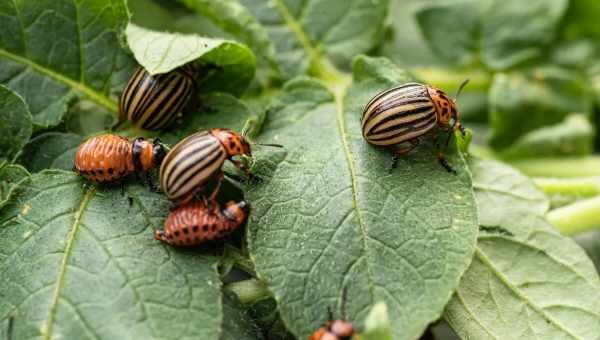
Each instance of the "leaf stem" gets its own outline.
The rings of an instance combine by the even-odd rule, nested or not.
[[[256,279],[250,279],[231,283],[225,285],[225,288],[235,293],[238,297],[241,303],[246,305],[248,304],[252,304],[261,300],[271,297],[271,293],[268,291],[267,286],[263,282]]]
[[[545,158],[525,160],[511,161],[509,163],[527,175],[534,177],[560,177],[564,178],[573,177],[585,177],[600,176],[600,156],[586,156],[588,157],[568,158]]]
[[[600,229],[600,214],[598,213],[600,210],[600,196],[596,196],[589,199],[579,201],[569,205],[550,211],[547,215],[547,219],[562,233],[566,235],[572,235],[595,229]]]
[[[537,186],[549,195],[557,195],[557,194],[573,196],[581,198],[589,198],[600,194],[600,177],[565,178],[538,178],[533,179]]]

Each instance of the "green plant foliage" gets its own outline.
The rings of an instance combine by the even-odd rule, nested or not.
[[[96,0],[76,1],[72,0],[12,1],[3,0],[0,6],[4,15],[0,16],[0,25],[3,29],[0,35],[0,83],[8,86],[24,98],[31,112],[35,126],[41,128],[56,126],[60,123],[70,103],[78,96],[82,95],[111,110],[116,110],[116,103],[108,97],[112,86],[121,84],[118,71],[126,64],[123,51],[119,42],[119,36],[126,25],[128,20],[127,9],[124,0]]]
[[[453,298],[446,308],[445,317],[461,338],[490,339],[506,338],[581,339],[594,339],[600,332],[600,300],[591,297],[600,296],[600,281],[592,263],[574,241],[559,234],[543,217],[549,205],[543,193],[538,190],[530,180],[506,165],[493,161],[472,160],[473,182],[479,207],[481,230],[472,262]]]
[[[351,321],[362,340],[559,339],[599,340],[600,328],[600,278],[591,260],[568,235],[575,235],[593,259],[598,259],[599,234],[578,234],[600,227],[600,139],[596,134],[600,121],[600,42],[596,23],[600,4],[591,0],[481,0],[439,1],[407,0],[0,0],[0,339],[151,340],[284,340],[305,339],[333,318]],[[246,200],[251,205],[247,223],[227,239],[188,248],[170,247],[152,237],[175,205],[131,176],[114,183],[95,184],[72,172],[75,151],[88,138],[106,133],[160,140],[169,148],[194,132],[224,127],[247,134],[253,155],[232,157],[249,166],[256,177],[247,177],[227,160],[222,168],[228,175],[217,198],[218,202]],[[363,139],[360,122],[363,108],[376,93],[412,80],[440,88],[453,98],[464,79],[470,80],[456,102],[465,133],[437,130],[442,145],[436,146],[429,134],[391,170],[393,149],[372,146]],[[121,91],[139,64],[153,74],[169,72],[189,62],[198,68],[194,95],[169,127],[161,131],[141,131],[128,123],[116,125]],[[457,173],[448,173],[437,163],[441,151]],[[263,146],[259,143],[282,144],[283,148]],[[158,168],[150,176],[157,183]]]
[[[392,331],[386,305],[381,302],[376,304],[375,304],[369,313],[365,322],[365,329],[363,333],[361,333],[361,339],[370,340],[393,340]]]
[[[561,122],[557,124],[542,127],[527,133],[518,139],[507,149],[501,152],[502,157],[507,158],[524,158],[543,157],[560,155],[571,156],[584,156],[592,153],[595,133],[594,128],[585,114],[570,114]]]
[[[17,164],[10,164],[6,162],[0,164],[0,209],[8,202],[10,198],[16,187],[29,178],[30,174],[25,168]]]
[[[223,318],[222,333],[219,340],[260,340],[264,339],[258,327],[250,317],[238,299],[234,294],[227,292],[223,292]]]
[[[379,91],[407,80],[405,73],[398,69],[383,72],[392,64],[381,59],[358,58],[354,68],[355,81],[345,98],[336,97],[320,82],[307,78],[293,80],[285,85],[283,93],[269,108],[261,139],[284,144],[285,151],[259,153],[256,171],[266,178],[263,184],[249,188],[247,194],[255,208],[249,223],[249,248],[259,276],[264,278],[279,302],[283,320],[298,337],[306,337],[326,319],[326,306],[330,305],[339,310],[342,289],[347,286],[349,299],[347,303],[348,318],[353,321],[365,319],[368,306],[383,299],[388,305],[395,339],[411,339],[422,333],[428,324],[439,316],[439,307],[444,305],[471,257],[476,231],[476,207],[469,187],[470,177],[460,156],[452,155],[449,160],[458,170],[457,176],[448,173],[436,163],[431,146],[424,146],[420,152],[400,161],[396,172],[389,173],[390,152],[367,145],[361,137],[359,121],[363,103]],[[312,306],[325,305],[321,308],[305,309],[305,305]]]
[[[47,132],[31,139],[24,149],[18,160],[18,162],[27,168],[30,172],[35,173],[50,168],[69,170],[73,169],[74,156],[78,147],[84,140],[82,136],[70,133]]]
[[[200,90],[209,91],[226,91],[241,94],[254,76],[255,66],[255,58],[252,52],[245,46],[235,42],[218,39],[206,38],[194,35],[173,34],[148,30],[129,23],[126,32],[128,44],[137,60],[150,74],[165,73],[185,64],[195,61],[207,67],[199,71],[207,73],[198,75],[201,80],[198,84]],[[211,72],[209,68],[215,68],[218,72]]]
[[[434,2],[431,6],[424,7],[417,15],[421,29],[432,49],[449,62],[463,64],[477,60],[490,69],[502,70],[534,60],[542,58],[556,35],[557,27],[567,8],[568,0],[533,0],[524,5],[521,0],[469,0],[438,4]],[[460,18],[461,25],[457,25],[456,18]]]
[[[27,142],[31,136],[32,132],[32,118],[27,106],[21,97],[7,87],[0,85],[0,160],[12,159],[23,147]]]
[[[238,0],[238,2],[247,8],[262,25],[275,49],[275,54],[284,78],[288,79],[307,72],[312,68],[317,67],[324,57],[332,60],[340,66],[346,68],[355,55],[369,51],[382,38],[384,30],[384,22],[390,0],[381,0],[375,1],[368,0],[346,1],[314,0],[275,0],[271,1],[255,0]]]
[[[575,112],[583,113],[587,117],[591,116],[593,101],[591,94],[584,81],[574,73],[563,69],[553,68],[539,68],[525,74],[515,72],[508,74],[500,73],[495,76],[490,92],[490,113],[492,133],[490,137],[490,146],[500,150],[506,148],[528,133],[544,126],[557,124],[565,120],[568,114]]]
[[[59,338],[76,339],[110,339],[116,336],[129,339],[174,339],[191,338],[214,339],[218,337],[223,311],[219,289],[220,284],[216,268],[217,258],[192,251],[174,250],[152,239],[152,230],[160,226],[169,206],[164,196],[150,193],[144,187],[128,185],[123,195],[118,188],[87,186],[81,178],[69,172],[47,170],[32,176],[31,181],[21,185],[13,192],[13,197],[0,213],[0,284],[3,296],[0,311],[3,319],[14,314],[14,339],[20,339],[31,336],[49,339]],[[200,323],[202,327],[188,327]]]

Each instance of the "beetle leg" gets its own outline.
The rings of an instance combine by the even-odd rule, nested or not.
[[[236,160],[230,159],[231,162],[240,170],[245,173],[245,174],[248,178],[248,179],[259,183],[263,180],[261,177],[251,173],[249,169],[245,166],[238,160]]]
[[[154,184],[151,177],[150,172],[145,172],[144,175],[144,181],[145,183],[152,192],[159,192],[159,191],[158,187]]]
[[[224,173],[222,172],[221,172],[217,179],[217,183],[215,189],[214,187],[213,191],[209,197],[209,201],[211,202],[215,201],[216,197],[217,196],[221,186],[224,177]]]
[[[450,173],[452,173],[456,175],[457,173],[450,165],[445,158],[444,154],[440,152],[439,151],[437,157],[439,164],[443,167]]]
[[[398,149],[395,150],[393,156],[391,166],[389,170],[389,172],[396,168],[399,158],[407,154],[419,145],[420,141],[419,139],[413,139],[408,141],[410,144],[410,146]]]

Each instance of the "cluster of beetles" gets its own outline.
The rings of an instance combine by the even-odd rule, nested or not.
[[[78,147],[74,163],[74,170],[88,180],[101,183],[118,182],[127,176],[134,174],[151,188],[156,190],[150,176],[151,169],[159,168],[160,190],[175,204],[165,221],[163,230],[155,230],[154,238],[173,246],[194,246],[205,242],[223,239],[241,226],[251,210],[247,201],[230,201],[221,206],[216,199],[224,176],[223,165],[227,159],[250,179],[257,178],[245,163],[240,161],[236,156],[252,157],[251,144],[244,133],[240,134],[228,129],[214,128],[192,134],[169,149],[157,139],[151,140],[139,138],[133,140],[114,134],[105,134],[90,138]],[[365,105],[361,119],[362,135],[367,142],[374,145],[393,149],[392,169],[396,166],[398,159],[415,148],[423,136],[429,135],[433,137],[439,163],[449,172],[455,171],[446,160],[438,139],[441,132],[447,134],[445,148],[455,130],[464,133],[454,99],[449,98],[444,92],[432,86],[415,83],[407,83],[378,93]],[[119,123],[128,121],[138,128],[149,130],[159,130],[170,124],[187,104],[194,91],[197,68],[190,63],[167,73],[153,76],[140,66],[129,80],[120,98],[119,109]],[[312,334],[308,340],[348,340],[355,336],[355,330],[351,323],[342,319],[336,320],[330,315],[330,320]],[[215,187],[209,194],[205,192],[211,183]],[[282,147],[277,144],[253,144]]]

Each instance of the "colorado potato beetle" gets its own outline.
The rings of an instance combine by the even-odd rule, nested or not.
[[[89,180],[97,182],[114,182],[134,172],[139,175],[146,174],[145,180],[149,183],[149,171],[160,164],[166,153],[164,147],[157,138],[152,142],[142,138],[138,138],[132,141],[124,137],[112,134],[106,134],[90,138],[78,147],[75,157],[74,170]]]
[[[179,207],[170,212],[164,224],[164,230],[155,230],[155,239],[162,241],[174,246],[193,246],[198,245],[206,241],[210,241],[220,239],[228,235],[237,229],[246,219],[248,215],[250,206],[247,202],[243,201],[238,202],[230,201],[221,209],[217,202],[213,201],[207,204],[205,200],[200,200]]]
[[[307,340],[348,340],[353,339],[358,340],[358,336],[356,335],[356,331],[352,323],[345,320],[345,305],[347,293],[346,287],[345,286],[342,292],[341,310],[342,318],[340,319],[334,320],[331,310],[329,308],[328,311],[329,317],[327,322],[313,333]]]
[[[251,147],[246,137],[228,129],[215,128],[207,131],[198,132],[187,137],[174,146],[164,159],[160,169],[160,187],[170,200],[183,204],[190,201],[196,193],[204,189],[209,182],[214,179],[218,181],[217,187],[210,196],[210,200],[214,199],[224,174],[222,168],[225,160],[229,160],[250,178],[254,177],[246,165],[232,157],[239,155],[251,156]],[[274,144],[260,144],[256,145],[281,146]]]
[[[139,67],[129,80],[120,98],[119,114],[119,123],[128,120],[136,127],[148,130],[158,130],[168,125],[185,106],[189,100],[193,91],[195,70],[192,65],[188,64],[164,74],[152,75],[146,71],[143,67]]]
[[[381,92],[371,99],[364,108],[361,121],[363,138],[369,143],[379,146],[397,146],[392,167],[396,164],[399,156],[406,154],[418,145],[421,137],[428,133],[431,133],[437,146],[438,130],[447,133],[446,147],[448,145],[451,135],[458,130],[464,134],[464,129],[460,122],[455,100],[450,98],[442,91],[432,86],[415,83],[408,83]],[[437,157],[441,165],[449,172],[454,172],[445,159],[443,154],[440,150]],[[461,84],[457,96],[466,84],[468,80]],[[397,147],[403,144],[410,144],[401,148]]]

